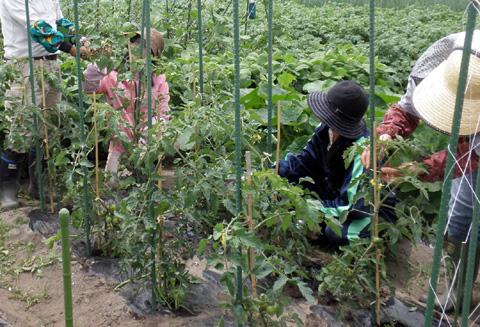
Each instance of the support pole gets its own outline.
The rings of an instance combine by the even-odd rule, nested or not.
[[[32,105],[36,105],[35,95],[34,78],[34,74],[32,54],[32,49],[30,29],[30,21],[28,0],[25,0],[26,18],[27,26],[26,26],[28,38],[27,39],[29,58],[30,81],[31,93],[31,101]],[[41,164],[40,144],[38,138],[35,138],[36,158],[36,165],[38,181],[39,189],[39,193],[41,212],[44,212],[44,206],[43,187],[41,175],[42,173],[41,168],[42,162]],[[35,130],[38,130],[37,118],[35,114],[33,114],[33,125]]]
[[[374,182],[373,185],[374,217],[374,237],[377,238],[379,237],[378,224],[379,226],[379,200],[378,187],[377,183],[382,183],[378,181],[377,164],[377,143],[376,122],[373,122],[373,131],[372,135],[373,145],[372,149],[373,155],[373,178]],[[380,256],[380,249],[376,243],[376,261],[375,265],[376,287],[377,294],[376,295],[376,320],[377,326],[380,326],[380,303],[380,270],[379,266]]]
[[[236,181],[236,214],[239,215],[242,211],[242,203],[241,184],[242,170],[241,163],[242,159],[241,150],[242,146],[241,131],[240,99],[240,56],[239,33],[239,6],[238,1],[233,1],[234,27],[234,89],[235,111],[235,155],[236,163],[235,161]],[[240,265],[237,268],[237,291],[235,303],[235,306],[240,307],[242,306],[242,288],[243,284],[242,275],[242,269]],[[237,250],[241,253],[241,247]],[[243,326],[239,322],[238,326]]]
[[[61,209],[59,214],[59,218],[61,229],[62,255],[63,272],[64,290],[64,295],[65,327],[73,327],[73,315],[72,292],[71,269],[70,255],[69,232],[69,226],[70,218],[69,213],[66,208]]]
[[[43,59],[40,59],[41,84],[42,96],[42,111],[45,122],[44,125],[44,139],[46,152],[47,168],[47,178],[49,186],[50,199],[51,211],[52,215],[54,212],[53,191],[53,187],[51,179],[51,174],[49,160],[48,162],[50,156],[49,153],[48,132],[48,128],[46,123],[47,119],[46,109],[45,88],[44,78]]]
[[[276,160],[275,171],[276,175],[278,175],[279,163],[280,148],[281,132],[281,104],[280,100],[278,101],[277,102],[277,139],[276,156]]]
[[[203,100],[204,86],[203,65],[203,37],[202,16],[202,7],[201,0],[197,0],[198,22],[198,33],[199,55],[199,75],[200,91],[200,95],[201,101]]]
[[[90,257],[91,255],[90,224],[90,211],[89,207],[88,184],[88,168],[84,165],[82,166],[83,180],[83,185],[85,212],[85,230],[86,236],[87,256]],[[83,96],[83,92],[78,92],[79,98],[78,102],[80,122],[79,122],[81,141],[81,155],[82,159],[87,159],[86,150],[86,146],[84,119]],[[77,76],[78,90],[82,90],[82,72],[80,58],[80,47],[78,47],[78,51],[76,52]],[[75,27],[78,32],[79,29],[78,0],[74,0]],[[79,32],[75,34],[76,43],[74,44],[80,45],[81,43],[79,39]]]
[[[473,33],[477,11],[477,7],[472,0],[468,9],[468,14],[464,47],[462,60],[460,70],[454,114],[453,118],[451,136],[449,144],[449,149],[446,164],[445,175],[441,200],[440,211],[437,226],[437,231],[432,268],[425,318],[425,326],[431,326],[432,324],[435,295],[437,286],[443,239],[447,223],[452,182],[453,166],[455,162],[455,155],[457,150],[457,146],[460,126],[467,79],[467,75],[470,58]]]
[[[254,251],[253,247],[249,247],[249,266],[252,285],[252,289],[253,297],[257,297],[256,275],[252,273],[255,266],[255,262]],[[251,233],[254,229],[253,216],[253,207],[252,194],[249,193],[247,197],[248,215],[247,220],[248,224],[248,228]],[[245,156],[247,171],[247,186],[251,186],[252,182],[251,161],[251,155],[250,151],[246,151]]]
[[[374,44],[375,36],[375,0],[370,0],[369,17],[370,21],[369,48],[369,85],[370,89],[369,96],[370,108],[369,106],[370,114],[370,128],[371,132],[370,143],[370,149],[372,149],[370,156],[370,162],[374,164],[373,173],[373,178],[371,173],[368,178],[372,178],[376,183],[377,179],[376,172],[377,166],[376,139],[376,135],[375,131],[376,127],[375,120],[375,42]],[[379,313],[380,309],[379,287],[379,283],[377,283],[376,306],[374,311],[372,307],[372,316],[375,316],[376,325],[380,326],[380,317]],[[372,216],[372,221],[374,221],[377,215],[376,210],[377,212],[376,204],[377,198],[376,185],[373,183],[370,193],[374,203],[373,208],[371,207],[370,212]],[[378,264],[375,264],[375,273],[377,277],[379,270]],[[376,228],[376,224],[375,226],[372,237],[378,237]],[[380,279],[376,277],[377,281]]]
[[[267,123],[267,153],[271,153],[272,149],[272,122],[273,100],[272,90],[273,84],[273,69],[272,65],[273,51],[273,0],[268,0],[268,66],[267,70],[268,78],[268,100],[267,104],[268,108]]]
[[[152,130],[152,78],[151,55],[150,14],[150,2],[147,0],[143,0],[144,11],[143,9],[146,34],[146,70],[147,84],[146,88],[147,96],[147,100],[148,130]],[[151,308],[155,312],[157,303],[155,288],[157,284],[155,257],[156,250],[155,241],[155,235],[158,227],[156,227],[151,230],[151,252],[152,266],[151,271],[152,287]],[[154,211],[154,204],[152,200],[153,188],[154,186],[152,181],[149,181],[148,190],[150,197],[149,213],[152,220],[153,225],[157,226]],[[149,148],[152,144],[152,140],[149,137],[148,140]],[[153,173],[153,165],[149,165],[150,172]]]

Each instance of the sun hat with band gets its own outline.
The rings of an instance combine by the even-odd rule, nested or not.
[[[433,70],[416,88],[413,94],[413,99],[414,109],[418,115],[426,124],[439,131],[446,134],[451,134],[459,77],[461,63],[463,54],[462,48],[452,51],[448,58]],[[459,133],[460,136],[470,136],[480,131],[480,52],[476,51],[471,51],[467,78],[467,83],[464,98],[462,114]]]
[[[356,139],[364,135],[366,128],[366,124],[363,118],[368,108],[369,102],[368,94],[362,86],[355,82],[351,81],[341,81],[327,91],[312,92],[308,94],[307,99],[308,106],[316,117],[322,122],[341,135],[346,138],[352,139]]]

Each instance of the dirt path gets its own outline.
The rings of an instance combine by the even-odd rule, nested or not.
[[[64,326],[64,309],[62,265],[60,261],[61,249],[59,245],[55,245],[51,250],[47,248],[44,237],[32,231],[29,226],[29,213],[38,207],[24,207],[19,209],[0,213],[0,234],[8,228],[6,240],[0,239],[0,260],[3,264],[0,276],[0,327],[7,326],[23,327],[28,326]],[[117,281],[104,279],[89,273],[89,266],[85,259],[72,257],[72,278],[74,326],[157,326],[161,327],[190,326],[215,326],[223,310],[215,305],[205,306],[203,311],[194,316],[177,316],[169,314],[163,316],[147,317],[140,316],[127,306],[126,300],[114,292]],[[397,298],[422,307],[417,300],[426,288],[433,250],[421,244],[415,248],[405,241],[400,247],[397,263],[389,263],[389,269],[396,292]],[[313,307],[301,298],[294,298],[289,310],[297,313],[308,327],[335,326],[327,319],[323,319]],[[198,260],[191,260],[187,262],[190,274],[204,281],[203,271],[206,263]],[[474,292],[474,303],[480,302],[480,286],[477,280]]]

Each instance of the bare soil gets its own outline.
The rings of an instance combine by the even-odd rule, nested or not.
[[[16,260],[12,267],[27,267],[16,276],[8,274],[0,276],[0,326],[65,326],[62,263],[60,262],[61,248],[56,243],[50,251],[45,242],[45,237],[30,230],[28,214],[33,210],[38,210],[38,206],[23,206],[18,209],[0,213],[0,223],[13,226],[9,231],[3,247],[0,239],[0,252],[5,250],[9,244],[17,246]],[[72,256],[72,281],[74,326],[157,326],[161,327],[190,326],[215,326],[215,317],[221,317],[222,309],[215,306],[201,312],[197,312],[195,316],[177,315],[173,313],[162,316],[140,316],[127,306],[125,299],[117,294],[114,289],[118,282],[93,275],[89,272],[88,262],[84,259]],[[427,290],[428,280],[434,249],[424,245],[413,246],[408,242],[401,242],[396,261],[388,263],[388,269],[392,282],[396,289],[396,297],[421,308],[425,305],[417,300]],[[311,304],[295,296],[289,310],[296,312],[307,326],[312,327],[332,326],[327,322],[311,311]],[[202,275],[206,263],[199,260],[189,260],[187,264],[190,274],[202,280],[206,277]],[[480,285],[478,279],[474,286],[474,306],[480,302]],[[41,260],[48,261],[48,256],[55,258],[52,263],[44,267],[39,267]],[[319,304],[324,305],[329,301],[319,298]],[[384,288],[385,297],[389,296],[389,290]],[[318,260],[328,260],[328,254],[326,259],[319,255]],[[34,263],[24,260],[36,258]],[[444,284],[440,281],[440,287]],[[335,310],[334,305],[331,310]]]

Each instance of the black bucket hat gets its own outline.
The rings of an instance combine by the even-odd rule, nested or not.
[[[329,91],[313,92],[309,93],[307,97],[307,103],[312,112],[325,124],[344,137],[351,139],[356,139],[364,135],[366,128],[366,124],[363,118],[368,108],[369,102],[368,94],[362,86],[355,82],[351,81],[342,81],[333,86]]]

